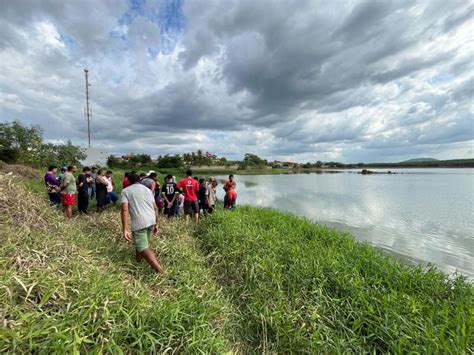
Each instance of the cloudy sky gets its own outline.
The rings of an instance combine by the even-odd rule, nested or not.
[[[107,148],[111,153],[146,152],[152,155],[181,153],[202,148],[230,158],[241,158],[247,151],[268,158],[300,161],[335,160],[344,162],[399,161],[415,157],[464,158],[474,157],[473,99],[474,77],[474,2],[467,0],[394,1],[376,0],[365,1],[201,0],[165,1],[111,0],[51,1],[0,0],[0,122],[17,120],[42,125],[47,141],[58,142],[70,139],[77,144],[85,144],[86,138],[84,67],[90,70],[93,146]]]

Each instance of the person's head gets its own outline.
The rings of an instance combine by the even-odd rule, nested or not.
[[[60,171],[62,171],[60,172],[64,174],[67,170],[67,168],[65,167],[61,167]]]
[[[169,176],[168,174],[165,178],[165,182],[167,183],[171,183],[173,180],[173,176],[169,174]]]
[[[48,172],[54,173],[54,175],[57,171],[58,167],[54,165],[50,165],[48,168]]]
[[[131,173],[128,178],[130,183],[131,184],[135,184],[140,182],[140,177],[136,173],[134,174]]]
[[[127,171],[124,173],[124,177],[128,178],[130,174],[131,173]]]
[[[135,171],[131,171],[131,174],[137,174],[137,172]]]
[[[105,170],[103,169],[99,169],[97,173],[98,176],[105,176]]]
[[[106,172],[106,176],[108,177],[112,177],[113,173],[113,172],[109,170]]]
[[[187,170],[186,172],[186,176],[189,177],[191,177],[193,174],[192,170]]]
[[[229,181],[233,181],[234,177],[235,176],[231,174],[230,176],[229,174]]]
[[[144,173],[140,173],[139,176],[140,179],[144,179],[146,176],[146,174]],[[132,174],[134,174],[133,171]]]
[[[93,166],[92,168],[91,166],[91,173],[96,173],[97,171],[97,167]]]
[[[194,178],[194,180],[199,181],[199,179],[196,175]]]
[[[205,184],[205,180],[206,179],[202,178],[200,179],[199,180],[199,184],[202,184],[200,185]]]
[[[74,165],[70,165],[67,167],[67,171],[71,173],[75,173],[77,171],[77,167]]]
[[[149,178],[155,181],[156,181],[157,177],[157,174],[154,172],[152,172],[149,176]]]
[[[82,168],[82,170],[84,174],[89,174],[91,172],[91,168],[90,168],[86,166]]]

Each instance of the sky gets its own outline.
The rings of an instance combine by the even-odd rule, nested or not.
[[[147,153],[153,156],[189,152],[199,149],[232,159],[241,159],[245,153],[254,153],[270,160],[364,162],[393,162],[420,157],[446,159],[474,157],[473,89],[474,85],[474,2],[466,0],[395,1],[241,0],[171,0],[167,1],[115,0],[48,1],[0,0],[0,121],[41,125],[47,142],[60,143],[71,139],[74,144],[85,145],[87,137],[84,67],[89,69],[92,118],[92,146],[107,149],[111,154]]]

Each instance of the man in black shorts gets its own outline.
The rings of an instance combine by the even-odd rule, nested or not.
[[[172,175],[167,175],[165,178],[165,183],[164,183],[161,191],[164,201],[164,214],[170,218],[175,216],[177,200],[180,192],[178,188],[177,189],[177,184],[173,182],[173,178]]]
[[[194,214],[194,222],[196,226],[198,224],[199,216],[199,207],[197,195],[199,190],[199,185],[197,181],[192,177],[192,171],[188,170],[186,174],[188,176],[177,183],[177,188],[181,190],[185,194],[184,208],[184,212],[186,221],[189,221],[189,217],[192,211]]]

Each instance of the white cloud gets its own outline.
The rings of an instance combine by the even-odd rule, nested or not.
[[[16,119],[42,125],[47,139],[54,141],[72,140],[77,143],[85,142],[83,67],[89,67],[91,83],[93,142],[114,152],[145,151],[155,155],[202,149],[239,159],[247,152],[257,153],[269,159],[368,161],[401,160],[419,155],[440,158],[472,157],[474,42],[469,15],[473,8],[468,2],[351,2],[303,1],[297,4],[261,1],[210,1],[205,5],[190,1],[184,3],[182,10],[166,8],[166,3],[149,2],[141,8],[127,7],[126,1],[40,2],[22,0],[6,3],[1,15],[0,48],[0,121]]]

